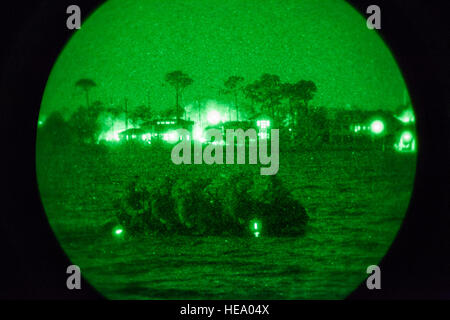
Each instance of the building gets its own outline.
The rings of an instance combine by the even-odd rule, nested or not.
[[[188,131],[186,139],[191,139],[194,122],[192,121],[168,119],[158,119],[144,123],[138,128],[131,128],[118,133],[119,140],[122,142],[133,141],[149,144],[156,142],[163,142],[174,143],[183,139],[183,136],[179,134],[178,129],[184,129]]]
[[[188,135],[185,137],[189,140],[192,139],[192,135],[194,123],[195,122],[187,120],[179,119],[179,120],[168,118],[163,118],[154,120],[144,123],[141,127],[146,133],[146,137],[151,141],[159,141],[173,143],[182,140],[183,136],[179,134],[178,129],[183,129],[188,131]]]
[[[146,130],[145,130],[141,128],[130,128],[130,129],[119,132],[118,135],[120,141],[143,141],[143,142],[147,141]]]

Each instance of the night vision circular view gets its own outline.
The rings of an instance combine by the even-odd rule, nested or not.
[[[417,148],[414,112],[403,77],[389,49],[376,31],[367,27],[367,18],[344,1],[286,0],[213,0],[133,1],[108,1],[91,14],[74,33],[60,54],[50,74],[42,101],[37,130],[36,163],[39,191],[50,224],[60,244],[72,263],[79,266],[85,279],[105,297],[115,299],[345,299],[367,276],[367,266],[378,264],[389,249],[404,219],[413,189]]]

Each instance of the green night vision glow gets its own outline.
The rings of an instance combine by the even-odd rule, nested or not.
[[[70,39],[55,61],[45,88],[36,125],[36,176],[43,207],[55,236],[72,263],[79,265],[90,284],[108,299],[233,299],[344,299],[366,278],[365,269],[383,259],[401,227],[414,185],[417,142],[414,114],[407,87],[393,55],[377,31],[367,29],[367,14],[355,10],[344,0],[170,0],[109,0],[85,18],[80,30],[72,30]],[[206,128],[256,130],[258,140],[271,149],[273,130],[279,129],[279,172],[269,179],[259,174],[259,166],[250,165],[250,149],[245,149],[244,164],[223,166],[214,164],[175,165],[171,160],[170,149],[183,138],[177,130],[180,124],[189,128],[188,140],[204,143],[203,150],[212,154],[228,148],[216,147],[220,142],[206,140]],[[236,142],[235,157],[240,153]]]
[[[399,141],[394,146],[395,150],[401,152],[414,152],[416,149],[416,144],[414,136],[412,132],[408,131],[404,131],[400,136]]]
[[[124,230],[122,226],[116,226],[113,230],[113,235],[118,236],[122,236],[124,232]]]
[[[379,134],[383,132],[384,130],[384,125],[383,121],[379,120],[374,120],[371,124],[371,131],[376,134]]]
[[[251,231],[255,237],[259,237],[261,233],[261,221],[257,220],[252,220],[250,223],[250,227]]]
[[[408,123],[412,123],[415,121],[415,117],[413,111],[411,110],[405,110],[399,115],[401,116],[396,117],[397,119],[406,124]]]
[[[261,128],[261,129],[265,129],[270,127],[270,120],[258,120],[257,122],[257,126]]]
[[[412,138],[412,134],[409,132],[404,132],[402,135],[402,139],[406,142],[410,142]]]
[[[221,115],[218,111],[214,110],[212,110],[208,112],[207,118],[208,122],[214,125],[214,124],[218,124],[221,120]]]

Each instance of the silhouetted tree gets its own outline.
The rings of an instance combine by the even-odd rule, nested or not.
[[[100,101],[95,101],[90,108],[84,107],[80,107],[73,113],[68,122],[69,127],[72,131],[79,142],[84,143],[92,143],[96,141],[99,133],[101,131],[102,125],[98,120],[100,114],[106,110]]]
[[[152,112],[148,107],[144,105],[140,105],[135,108],[130,110],[129,115],[131,121],[135,124],[139,122],[143,122],[150,121],[152,118]]]
[[[294,106],[298,96],[296,91],[295,89],[295,85],[290,83],[283,83],[281,86],[281,90],[283,97],[283,98],[287,99],[288,103],[289,127],[290,126],[295,126],[295,121]]]
[[[298,98],[301,102],[300,106],[304,108],[307,114],[308,110],[308,106],[309,102],[313,99],[314,95],[317,91],[317,87],[313,81],[300,80],[295,84],[294,85],[294,89],[297,93],[298,94]]]
[[[176,104],[176,119],[179,120],[180,116],[183,113],[180,113],[180,108],[179,101],[184,90],[187,87],[193,83],[193,79],[192,79],[186,74],[181,71],[175,71],[168,73],[165,77],[165,81],[171,85],[175,90]]]
[[[160,117],[165,118],[170,118],[177,117],[177,115],[176,110],[172,109],[165,109],[160,112]],[[179,115],[181,115],[185,113],[184,108],[180,107],[179,110]]]
[[[260,96],[260,86],[259,82],[255,81],[243,87],[243,91],[246,98],[250,100],[250,104],[248,107],[250,113],[254,115],[256,112],[257,114],[256,103],[261,100],[260,99],[259,94]]]
[[[240,76],[230,76],[224,83],[224,88],[225,86],[224,93],[226,94],[230,94],[233,96],[234,100],[234,105],[236,112],[236,120],[239,121],[239,113],[238,98],[239,92],[243,91],[243,86],[244,78]]]
[[[306,115],[308,112],[308,106],[309,102],[313,99],[314,95],[317,90],[315,83],[311,81],[301,80],[293,84],[289,83],[283,83],[281,86],[281,91],[284,98],[288,99],[289,109],[290,122],[295,126],[298,122],[301,114]]]
[[[39,128],[38,133],[38,143],[42,144],[61,145],[68,144],[71,140],[71,132],[69,127],[67,123],[59,111],[53,111],[47,118],[44,124]]]
[[[96,84],[93,80],[85,78],[78,80],[75,84],[75,86],[79,87],[85,92],[86,98],[86,106],[89,107],[89,92],[91,89],[92,88],[96,86]]]
[[[270,74],[263,74],[259,79],[248,85],[244,89],[245,95],[252,100],[253,103],[257,102],[261,104],[263,110],[270,112],[272,118],[275,118],[275,107],[280,105],[282,97],[281,82],[279,76]]]

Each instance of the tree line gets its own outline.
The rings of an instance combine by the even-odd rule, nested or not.
[[[239,115],[244,114],[250,117],[263,113],[271,117],[279,128],[289,128],[289,135],[294,138],[300,135],[305,139],[309,136],[317,137],[326,126],[326,118],[322,109],[312,108],[310,103],[317,91],[315,83],[309,80],[300,80],[294,83],[282,82],[278,75],[265,73],[255,80],[247,83],[243,76],[233,75],[224,80],[221,88],[216,88],[218,95],[228,97],[229,104],[234,109],[236,116],[233,120],[239,121],[244,119]],[[56,132],[60,132],[59,137],[64,136],[64,132],[70,132],[75,139],[81,142],[95,142],[99,134],[106,125],[98,120],[102,114],[108,114],[111,122],[109,126],[113,126],[113,120],[124,114],[126,127],[130,122],[136,125],[150,120],[156,117],[171,117],[179,119],[185,115],[185,108],[180,104],[185,91],[195,82],[190,76],[182,71],[176,70],[166,74],[164,80],[173,89],[175,106],[157,113],[151,107],[149,103],[132,108],[128,108],[128,102],[125,98],[119,105],[111,106],[99,101],[90,102],[90,91],[97,86],[94,80],[86,78],[78,80],[74,85],[82,90],[85,96],[85,106],[82,105],[66,120],[57,112],[50,115],[46,121],[48,132],[55,132],[53,129],[59,128]]]
[[[246,83],[244,77],[235,75],[229,77],[223,82],[223,87],[218,90],[219,95],[226,95],[231,97],[231,103],[235,109],[237,121],[243,120],[239,118],[239,110],[241,103],[247,114],[254,115],[257,113],[265,113],[271,116],[275,120],[281,121],[286,119],[292,125],[298,122],[298,118],[307,113],[309,104],[318,90],[314,82],[309,80],[300,80],[294,83],[282,82],[279,76],[265,73],[253,82]],[[175,112],[177,119],[181,117],[184,111],[182,109],[179,102],[184,91],[188,87],[194,82],[190,76],[180,71],[174,71],[166,75],[165,80],[174,88],[175,94]],[[283,102],[287,102],[288,108],[282,108]],[[241,101],[242,96],[246,99],[247,103]]]

